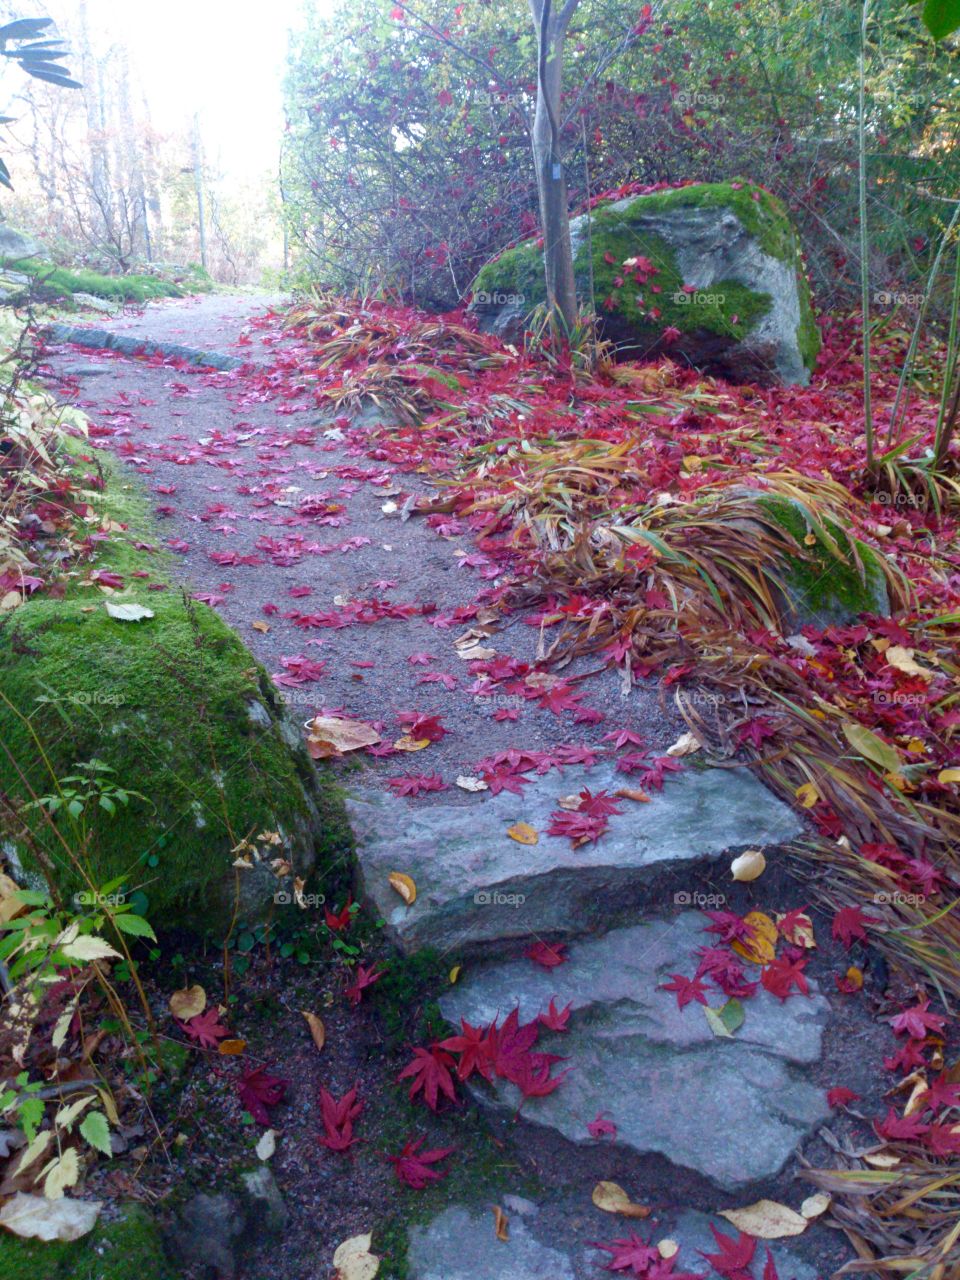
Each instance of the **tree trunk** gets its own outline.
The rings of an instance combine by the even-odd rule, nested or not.
[[[205,272],[208,268],[208,257],[205,202],[203,184],[201,143],[199,123],[199,115],[194,115],[192,147],[193,153],[193,168],[197,205],[201,265]]]
[[[538,42],[538,90],[532,134],[532,144],[544,245],[544,266],[548,306],[554,328],[565,335],[572,333],[578,314],[569,221],[567,190],[562,160],[559,124],[563,68],[563,49],[568,26],[580,0],[567,0],[558,14],[553,11],[552,0],[529,0]]]

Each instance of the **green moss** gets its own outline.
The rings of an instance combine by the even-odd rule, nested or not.
[[[195,923],[216,928],[219,903],[214,891],[229,875],[229,850],[240,838],[270,828],[299,839],[314,826],[307,796],[319,807],[324,824],[322,857],[343,849],[347,825],[341,797],[281,728],[283,713],[274,685],[239,639],[214,611],[174,590],[147,591],[131,573],[144,570],[163,584],[168,562],[135,546],[149,538],[143,497],[123,484],[117,465],[76,444],[78,470],[102,465],[107,487],[99,514],[131,525],[102,543],[96,565],[122,574],[127,585],[110,602],[144,604],[155,616],[139,622],[117,621],[107,613],[100,588],[75,581],[62,600],[35,597],[0,622],[0,786],[16,803],[51,794],[78,763],[96,759],[111,767],[116,785],[141,794],[111,815],[92,803],[77,820],[61,809],[52,830],[37,808],[24,813],[35,851],[20,845],[26,862],[36,866],[36,851],[54,866],[64,894],[83,885],[68,851],[84,850],[89,876],[98,885],[123,875],[128,890],[143,888],[153,923]]]
[[[182,296],[183,290],[174,284],[158,277],[142,275],[107,276],[89,269],[68,269],[32,259],[15,261],[4,260],[4,267],[34,277],[48,294],[69,296],[80,292],[110,300],[141,303],[154,298]]]
[[[68,1243],[24,1240],[0,1231],[0,1275],[5,1280],[176,1280],[182,1274],[165,1256],[159,1228],[151,1216],[139,1205],[128,1205],[119,1218],[108,1224],[99,1223],[92,1233],[78,1241]]]
[[[758,506],[805,549],[808,558],[792,560],[786,579],[789,597],[800,618],[820,626],[846,621],[864,612],[885,614],[889,609],[885,572],[879,555],[863,542],[852,538],[841,526],[830,520],[818,521],[807,515],[799,504],[779,497],[765,495],[758,498]],[[815,544],[807,547],[804,540],[810,533],[816,538]]]

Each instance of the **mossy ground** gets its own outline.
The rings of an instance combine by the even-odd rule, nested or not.
[[[771,307],[771,298],[734,281],[717,281],[697,293],[707,297],[692,304],[673,301],[684,285],[672,248],[659,236],[639,233],[628,225],[629,212],[613,210],[609,204],[600,204],[592,211],[589,241],[585,236],[574,258],[579,293],[585,297],[592,283],[597,306],[602,314],[605,301],[612,300],[615,313],[637,331],[639,337],[653,339],[669,325],[683,332],[704,330],[741,341]],[[766,253],[796,269],[801,308],[798,344],[805,365],[812,369],[821,343],[806,281],[801,270],[798,241],[785,208],[775,196],[741,178],[730,182],[695,185],[633,198],[637,212],[655,216],[679,208],[729,208]],[[542,252],[536,241],[527,241],[510,249],[480,270],[472,289],[493,295],[514,294],[529,311],[545,300]],[[643,255],[658,269],[645,286],[615,284],[617,277],[624,277],[623,260]],[[660,312],[656,318],[649,314],[653,306]]]
[[[62,811],[52,826],[37,808],[24,814],[36,846],[53,863],[63,892],[85,887],[69,853],[84,847],[89,877],[97,886],[122,874],[129,890],[144,889],[153,924],[176,921],[209,908],[212,885],[223,880],[230,848],[244,837],[266,829],[289,833],[304,829],[310,818],[305,793],[314,793],[339,833],[343,824],[340,797],[318,785],[305,755],[292,751],[276,726],[282,712],[270,679],[235,634],[206,606],[188,599],[167,581],[165,561],[143,551],[145,511],[142,499],[124,485],[114,463],[96,457],[107,481],[101,515],[131,525],[131,533],[117,532],[103,543],[95,567],[120,573],[128,586],[111,597],[78,579],[61,600],[35,597],[0,622],[0,735],[6,747],[0,758],[0,788],[20,802],[56,793],[60,778],[75,773],[77,764],[96,758],[112,768],[115,784],[139,794],[112,816],[92,803],[78,821]],[[108,597],[112,603],[139,603],[155,614],[141,622],[117,621],[105,611]],[[275,723],[265,727],[251,719],[250,706],[267,707]],[[130,575],[143,570],[166,590],[151,591]]]
[[[176,1280],[180,1273],[165,1256],[159,1229],[152,1217],[141,1206],[129,1205],[114,1222],[99,1224],[90,1235],[77,1242],[45,1242],[21,1239],[0,1231],[0,1275],[5,1280]]]
[[[46,293],[52,296],[68,297],[79,292],[114,301],[142,303],[155,298],[183,296],[183,290],[171,282],[155,276],[141,275],[109,276],[86,268],[71,269],[32,259],[15,261],[5,260],[4,265],[9,269],[33,277]]]

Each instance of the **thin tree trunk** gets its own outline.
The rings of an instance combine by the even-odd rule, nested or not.
[[[564,43],[568,27],[579,0],[568,0],[558,14],[553,11],[552,0],[529,0],[538,42],[538,91],[532,134],[532,143],[544,244],[544,264],[547,299],[554,327],[567,335],[572,332],[577,320],[577,303],[569,222],[567,189],[561,154],[559,119],[561,100]]]
[[[193,125],[193,139],[192,143],[193,157],[193,167],[197,206],[201,265],[206,272],[208,265],[206,218],[202,168],[202,155],[199,122],[199,116],[195,114]]]

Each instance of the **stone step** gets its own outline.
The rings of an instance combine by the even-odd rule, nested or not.
[[[557,1239],[538,1206],[517,1196],[505,1195],[502,1203],[510,1218],[507,1241],[495,1240],[490,1209],[451,1205],[427,1224],[411,1229],[407,1272],[409,1280],[572,1280],[581,1276],[594,1276],[609,1257],[570,1232],[568,1238]],[[686,1210],[677,1215],[665,1214],[657,1220],[635,1223],[610,1217],[606,1229],[598,1232],[598,1239],[608,1242],[635,1232],[654,1244],[668,1238],[678,1245],[676,1272],[715,1278],[717,1274],[701,1254],[719,1252],[709,1226],[713,1225],[725,1235],[736,1237],[736,1230],[724,1219]],[[759,1243],[747,1273],[751,1280],[761,1280],[768,1246],[780,1280],[819,1280],[820,1271],[798,1255],[805,1241]],[[585,1202],[590,1188],[583,1189]]]
[[[762,988],[744,1003],[746,1018],[732,1040],[715,1036],[697,1002],[679,1011],[674,993],[658,989],[675,973],[694,975],[697,948],[715,940],[703,931],[709,921],[699,912],[687,911],[570,944],[566,963],[548,971],[525,959],[485,965],[469,973],[440,1000],[443,1014],[453,1024],[485,1025],[519,1007],[521,1023],[530,1021],[554,999],[558,1008],[574,1005],[567,1033],[542,1033],[537,1048],[564,1055],[571,1072],[553,1094],[525,1101],[521,1116],[576,1143],[593,1143],[586,1126],[602,1111],[618,1128],[616,1141],[640,1154],[657,1154],[727,1190],[739,1190],[778,1174],[801,1142],[830,1115],[824,1092],[809,1079],[809,1068],[818,1061],[830,1007],[811,980],[809,998],[795,994],[783,1003]],[[500,1079],[490,1086],[476,1075],[468,1084],[480,1106],[514,1114],[522,1101],[516,1086]],[[717,990],[710,1001],[718,1008],[726,998]]]
[[[511,793],[464,795],[461,803],[412,801],[371,789],[357,790],[347,804],[356,838],[363,892],[384,918],[393,941],[408,952],[430,945],[445,951],[467,952],[534,937],[566,938],[600,930],[636,916],[636,908],[652,900],[662,907],[665,895],[690,895],[702,886],[693,872],[698,865],[718,861],[745,848],[784,843],[803,834],[796,814],[745,770],[692,767],[666,781],[664,788],[646,803],[624,800],[597,843],[573,849],[569,839],[545,834],[560,797],[583,790],[614,792],[630,782],[609,761],[588,769],[568,767],[533,780],[519,797]],[[419,894],[412,908],[404,905],[387,881],[391,871],[405,872],[415,880]],[[525,847],[508,837],[506,829],[519,820],[539,831],[538,844]]]

